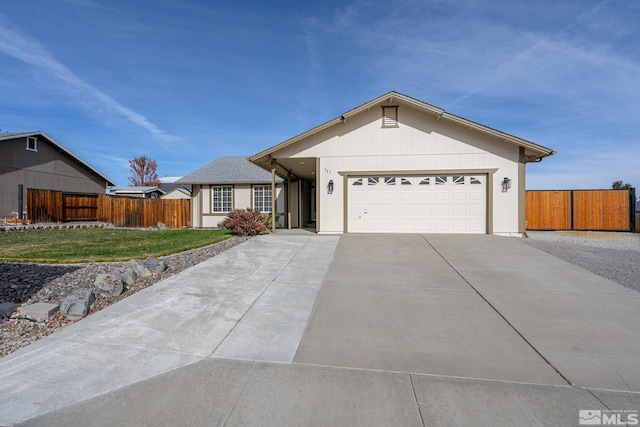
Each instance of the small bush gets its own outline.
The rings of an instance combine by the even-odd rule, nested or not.
[[[260,213],[260,211],[252,209],[237,209],[230,212],[226,218],[222,221],[220,225],[225,228],[240,236],[244,236],[264,234],[269,232],[269,228],[268,217]]]

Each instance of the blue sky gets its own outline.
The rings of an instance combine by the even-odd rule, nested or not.
[[[489,1],[472,0],[324,1],[214,1],[0,0],[0,130],[5,131],[42,130],[122,186],[127,185],[128,160],[143,154],[157,160],[159,176],[183,176],[222,155],[251,155],[322,123],[393,89],[453,113],[553,149],[559,154],[527,167],[528,189],[607,188],[618,178],[640,187],[640,4],[637,0]]]

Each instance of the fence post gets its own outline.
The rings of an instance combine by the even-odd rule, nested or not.
[[[570,204],[571,220],[570,229],[573,230],[574,230],[574,217],[575,213],[574,208],[574,190],[571,190],[570,193]]]
[[[636,219],[635,209],[636,199],[635,189],[636,188],[632,187],[629,190],[629,202],[630,208],[629,206],[630,218],[630,231],[634,233],[635,233],[637,228]]]
[[[23,214],[24,204],[24,185],[22,184],[18,184],[18,202],[19,206],[18,213],[18,218],[21,220],[25,219],[24,218]]]

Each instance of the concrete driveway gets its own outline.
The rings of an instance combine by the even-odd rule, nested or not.
[[[630,421],[640,408],[640,294],[530,247],[518,239],[489,236],[427,235],[358,235],[330,236],[280,234],[258,237],[149,288],[9,356],[0,360],[0,424],[48,425],[428,425],[579,425],[579,411],[628,411],[619,416]]]

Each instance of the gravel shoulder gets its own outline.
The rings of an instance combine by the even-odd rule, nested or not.
[[[536,248],[595,273],[621,285],[640,292],[640,234],[613,232],[556,231],[528,231],[528,238],[523,238],[524,242]]]
[[[16,303],[20,305],[41,302],[60,304],[66,296],[80,289],[92,288],[97,275],[111,272],[115,268],[125,266],[123,261],[113,263],[97,263],[61,265],[0,263],[0,303]],[[147,287],[216,255],[247,240],[247,238],[235,236],[228,239],[209,246],[163,257],[167,264],[167,269],[161,273],[153,273],[149,278],[140,278],[132,285],[127,287],[124,293],[116,297],[96,293],[96,302],[89,313],[90,315]],[[40,322],[20,316],[14,311],[6,315],[0,314],[0,358],[72,323],[59,314],[54,315],[49,321]]]

